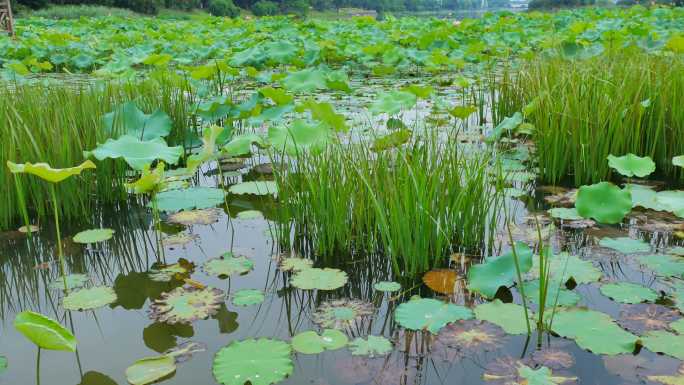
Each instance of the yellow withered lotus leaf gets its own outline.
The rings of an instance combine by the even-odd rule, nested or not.
[[[32,174],[52,183],[58,183],[63,181],[74,175],[80,175],[83,170],[90,169],[95,169],[96,165],[91,160],[87,160],[78,166],[67,168],[58,169],[52,168],[48,163],[38,163],[34,164],[29,162],[22,164],[17,164],[7,160],[7,166],[12,173],[23,173]]]

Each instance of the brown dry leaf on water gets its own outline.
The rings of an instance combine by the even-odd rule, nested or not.
[[[575,361],[572,355],[562,350],[547,348],[548,349],[536,350],[531,357],[533,362],[539,365],[547,367],[551,369],[568,369],[574,365]]]
[[[440,269],[427,272],[422,278],[424,283],[432,290],[439,293],[449,295],[457,292],[461,285],[457,284],[462,280],[456,271],[448,269]]]
[[[502,346],[506,339],[506,333],[499,327],[486,321],[472,320],[465,320],[452,323],[442,328],[436,338],[435,343],[444,345],[449,348],[456,349],[462,352],[493,351],[498,349]]]

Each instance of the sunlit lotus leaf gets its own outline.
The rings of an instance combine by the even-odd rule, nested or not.
[[[553,369],[568,369],[574,365],[575,361],[572,355],[562,350],[546,348],[539,350],[535,350],[532,356],[533,361],[538,364]]]
[[[378,282],[373,286],[374,290],[384,292],[395,292],[400,290],[402,286],[398,283],[393,281],[380,281],[382,282]]]
[[[137,361],[126,369],[126,377],[129,383],[135,385],[144,385],[153,383],[175,372],[176,370],[176,365],[175,360],[172,356],[161,355],[163,356],[143,358]]]
[[[292,257],[288,257],[281,260],[280,259],[279,268],[282,271],[289,271],[296,272],[313,267],[313,262],[311,259]]]
[[[67,310],[92,310],[113,303],[117,300],[117,296],[115,292],[111,287],[100,286],[98,287],[88,288],[70,292],[68,295],[63,298],[63,307]]]
[[[423,281],[428,287],[436,292],[443,294],[453,294],[458,288],[456,284],[459,279],[457,272],[449,269],[440,269],[427,272],[423,277]]]
[[[399,147],[406,143],[410,140],[412,135],[412,131],[407,129],[400,129],[384,136],[378,138],[374,140],[371,147],[372,151],[379,152],[384,151],[390,149]]]
[[[644,177],[649,175],[655,171],[656,165],[650,157],[640,157],[630,153],[620,157],[613,156],[612,154],[607,157],[609,166],[617,171],[624,176],[629,177]]]
[[[304,92],[310,92],[327,88],[326,76],[322,70],[311,68],[310,69],[306,69],[296,72],[290,73],[282,82],[283,86],[288,90],[295,93]]]
[[[245,256],[235,256],[229,252],[218,258],[211,259],[205,262],[202,267],[206,274],[223,278],[229,277],[235,274],[246,274],[254,268],[254,262]]]
[[[238,156],[247,155],[252,153],[252,145],[256,145],[261,148],[265,148],[267,144],[265,139],[259,135],[255,134],[244,134],[242,135],[236,136],[229,142],[222,147],[222,152],[229,156]]]
[[[213,288],[206,288],[202,289],[178,287],[170,292],[162,294],[160,298],[154,301],[150,306],[149,316],[153,320],[160,322],[165,322],[170,324],[181,323],[190,323],[196,320],[205,319],[217,312],[221,304],[224,303],[224,296],[221,290]]]
[[[556,279],[551,279],[548,284],[545,302],[546,307],[563,306],[574,306],[580,301],[581,297],[576,293],[565,288],[564,283]],[[534,281],[524,282],[523,284],[526,298],[531,301],[539,305],[540,297],[540,280],[532,280]]]
[[[332,131],[327,124],[322,123],[316,124],[310,124],[303,120],[297,119],[288,126],[282,125],[276,125],[269,127],[268,135],[268,139],[273,148],[279,153],[283,152],[288,155],[292,156],[296,156],[301,153],[309,151],[318,152],[324,149],[325,147],[333,138]]]
[[[340,329],[350,326],[366,318],[373,316],[375,312],[375,308],[371,303],[355,299],[338,299],[322,303],[313,315],[313,322],[323,328]]]
[[[370,335],[365,339],[361,338],[357,338],[350,342],[349,345],[352,355],[357,356],[369,356],[373,357],[378,356],[383,356],[389,354],[392,350],[392,343],[384,337]]]
[[[625,305],[620,313],[620,317],[617,322],[624,328],[639,335],[645,332],[655,330],[670,330],[670,324],[675,321],[681,318],[677,311],[661,305],[651,304],[636,304],[632,305]]]
[[[158,265],[153,267],[148,274],[151,280],[157,282],[169,282],[174,279],[178,280],[182,280],[189,277],[195,269],[195,264],[181,257],[177,263],[168,265]]]
[[[548,209],[549,214],[554,218],[565,220],[580,220],[584,218],[578,214],[576,208],[554,208],[549,210]]]
[[[117,139],[109,139],[90,152],[84,152],[85,157],[93,156],[98,160],[123,158],[129,166],[136,170],[143,170],[145,166],[150,164],[157,160],[162,160],[166,163],[176,165],[183,152],[183,147],[179,146],[173,147],[169,147],[163,139],[158,138],[147,141],[142,141],[138,138],[127,135],[124,135]]]
[[[600,246],[613,249],[625,254],[634,253],[639,253],[648,252],[652,249],[649,244],[641,240],[634,239],[627,237],[622,237],[618,238],[602,238],[599,243]]]
[[[56,321],[41,314],[30,311],[25,311],[16,315],[14,322],[14,327],[29,340],[42,349],[53,350],[68,351],[75,352],[77,341],[73,334]]]
[[[318,354],[323,352],[326,350],[337,350],[347,345],[348,339],[346,335],[339,330],[331,329],[324,329],[321,335],[320,335],[314,331],[306,331],[293,336],[291,344],[293,349],[299,353],[308,354]]]
[[[191,210],[178,212],[168,216],[166,221],[170,223],[179,224],[187,226],[194,225],[209,225],[219,221],[220,210],[214,208],[212,209]]]
[[[263,302],[265,298],[263,291],[252,289],[244,289],[236,292],[232,297],[232,301],[234,305],[239,306],[249,306],[259,304]]]
[[[417,97],[412,93],[404,91],[390,91],[392,92],[383,93],[378,96],[375,102],[371,105],[370,110],[374,115],[382,114],[385,113],[389,115],[395,115],[404,110],[408,110],[414,107],[417,101]]]
[[[248,182],[244,182],[231,186],[229,190],[230,193],[240,195],[248,194],[255,195],[277,195],[278,191],[278,187],[276,182],[270,181],[250,181]]]
[[[73,237],[73,241],[77,243],[81,243],[86,244],[102,242],[108,240],[112,238],[115,231],[111,229],[102,228],[104,229],[96,229],[83,231],[78,233]]]
[[[164,111],[158,110],[149,115],[144,114],[136,105],[134,102],[128,102],[119,106],[112,112],[105,114],[103,121],[105,129],[111,133],[117,132],[121,134],[126,134],[140,139],[145,141],[160,138],[169,135],[173,124],[172,120]]]
[[[585,218],[591,218],[601,223],[614,224],[621,222],[625,216],[632,210],[632,201],[630,191],[623,190],[609,182],[602,182],[597,184],[580,187],[575,204],[578,213]]]
[[[642,337],[642,342],[645,347],[653,352],[665,354],[676,358],[680,360],[684,360],[684,335],[676,335],[665,331],[659,330],[657,331],[650,331]]]
[[[153,193],[162,190],[165,186],[164,182],[165,172],[165,165],[163,162],[159,162],[154,169],[150,169],[150,165],[146,164],[141,171],[139,179],[131,183],[125,183],[124,186],[130,191],[135,194],[144,194]]]
[[[487,321],[499,326],[508,334],[527,334],[527,328],[525,318],[524,308],[519,305],[511,303],[503,303],[500,299],[495,299],[494,301],[478,305],[474,310],[475,317],[480,320]],[[530,326],[533,331],[536,328],[530,311]]]
[[[334,290],[346,285],[348,277],[346,273],[338,269],[326,268],[322,269],[318,268],[311,268],[299,271],[291,278],[291,283],[294,287],[305,290]]]
[[[11,173],[28,173],[40,177],[40,178],[52,183],[58,183],[69,178],[70,176],[80,175],[82,171],[89,169],[95,169],[96,167],[92,161],[87,160],[78,166],[74,167],[58,169],[52,168],[48,163],[39,163],[33,164],[31,163],[17,164],[7,160],[7,166]]]
[[[466,352],[470,353],[480,351],[495,351],[501,348],[506,339],[506,335],[502,328],[491,323],[479,320],[466,320],[452,323],[441,329],[436,340],[450,348],[457,349],[462,352]]]
[[[552,331],[563,337],[573,339],[581,348],[589,350],[596,354],[602,354],[611,355],[632,353],[636,347],[637,337],[621,328],[606,314],[596,311],[583,308],[561,308],[555,312],[552,325]]]
[[[638,258],[640,263],[656,273],[658,275],[668,277],[677,277],[684,278],[684,260],[681,258],[666,254],[657,254],[653,255],[642,256]]]
[[[199,239],[199,235],[195,234],[189,234],[182,233],[169,236],[162,239],[162,243],[166,246],[170,247],[179,246],[183,246],[191,242],[195,241]]]
[[[472,266],[468,272],[468,284],[470,290],[492,299],[501,286],[511,286],[515,281],[516,273],[515,260],[512,250],[501,256],[497,257],[489,257],[481,264]],[[521,242],[517,242],[515,248],[521,273],[529,271],[532,266],[532,251],[527,245]]]
[[[281,341],[262,338],[257,340],[252,339],[232,342],[227,346],[218,351],[213,362],[213,373],[217,382],[224,385],[243,385],[248,382],[252,385],[270,385],[281,381],[292,374],[294,367],[290,356],[291,352],[290,345]]]
[[[629,304],[635,304],[643,302],[653,302],[660,296],[653,290],[644,286],[628,282],[619,282],[617,283],[611,283],[602,285],[600,289],[601,293],[617,302]]]
[[[157,209],[161,211],[171,212],[175,212],[183,210],[200,209],[212,208],[225,202],[225,193],[222,189],[206,187],[193,187],[188,189],[176,190],[172,190],[159,193],[155,197]],[[152,207],[152,201],[147,205]]]
[[[262,212],[257,210],[246,210],[238,213],[237,212],[236,218],[238,219],[247,220],[256,219],[260,219],[264,218],[264,216]]]
[[[680,155],[682,156],[673,157],[672,162],[672,164],[676,166],[683,167],[684,169],[684,155]]]
[[[85,286],[90,280],[88,276],[84,274],[71,274],[66,276],[67,288],[70,290],[81,288]],[[50,283],[49,286],[50,289],[59,290],[64,290],[64,279],[60,276]]]
[[[395,311],[395,320],[403,327],[410,330],[421,331],[426,330],[436,335],[441,329],[449,323],[459,320],[473,319],[473,312],[469,309],[461,306],[443,302],[435,299],[419,298],[400,304]]]

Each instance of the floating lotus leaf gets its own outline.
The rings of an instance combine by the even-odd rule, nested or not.
[[[176,363],[174,357],[163,355],[161,356],[144,358],[137,361],[125,370],[126,377],[129,383],[135,385],[144,385],[153,383],[170,375],[176,371]]]
[[[479,293],[488,298],[493,298],[498,290],[502,286],[510,286],[515,282],[516,274],[515,260],[512,250],[501,256],[497,257],[489,257],[481,264],[472,266],[468,272],[468,279],[469,289],[473,292]],[[532,251],[527,245],[521,242],[517,242],[515,247],[517,254],[520,269],[522,274],[529,271],[532,266]]]
[[[277,195],[278,189],[276,182],[270,181],[251,181],[237,184],[230,187],[229,191],[233,194],[241,195],[245,194],[260,195]]]
[[[683,167],[684,169],[684,155],[680,155],[682,156],[673,157],[672,162],[672,164],[676,166]]]
[[[116,302],[117,296],[115,292],[112,288],[104,286],[90,288],[77,290],[70,293],[63,298],[63,307],[67,310],[92,310]]]
[[[252,289],[244,289],[236,292],[233,296],[232,301],[234,305],[239,306],[248,306],[262,303],[265,298],[263,291]]]
[[[347,345],[348,339],[346,335],[338,330],[330,329],[325,329],[321,335],[320,335],[314,331],[308,331],[300,333],[293,337],[291,344],[293,349],[299,353],[308,354],[319,354],[326,350],[337,350]]]
[[[329,268],[319,269],[321,268],[311,268],[298,271],[292,278],[291,283],[294,287],[305,290],[334,290],[344,286],[347,282],[347,274],[341,270]]]
[[[675,321],[681,318],[677,311],[661,305],[651,304],[636,304],[623,306],[618,323],[624,328],[636,334],[642,334],[647,331],[658,330],[670,330],[670,324]]]
[[[378,282],[373,286],[374,290],[384,292],[395,292],[400,290],[401,289],[401,285],[399,283],[391,281],[380,281],[382,282]]]
[[[417,97],[412,93],[404,91],[394,91],[380,94],[377,99],[370,108],[370,111],[375,115],[381,114],[385,113],[389,115],[395,115],[404,110],[408,110],[414,107],[417,101]]]
[[[185,234],[181,233],[163,238],[162,241],[164,245],[169,247],[178,246],[183,246],[198,239],[199,239],[199,235],[195,234]]]
[[[221,290],[213,288],[206,288],[202,289],[178,287],[170,292],[162,294],[160,299],[155,300],[150,306],[150,310],[149,315],[151,319],[160,322],[165,322],[170,324],[183,323],[190,323],[196,320],[205,319],[214,314],[218,311],[220,305],[224,303],[224,296]]]
[[[645,347],[653,352],[665,354],[676,358],[680,360],[684,360],[684,335],[677,335],[664,331],[660,330],[658,331],[650,331],[642,337],[642,342]]]
[[[580,187],[575,204],[578,213],[585,218],[591,218],[601,223],[614,224],[621,222],[625,216],[632,210],[632,199],[629,191],[622,190],[618,187],[608,182],[602,182],[594,185]]]
[[[670,212],[681,218],[684,218],[684,191],[678,190],[676,191],[662,191],[657,193],[657,204],[661,210]]]
[[[616,157],[612,155],[607,156],[609,166],[617,171],[624,176],[629,177],[644,177],[649,175],[655,171],[656,167],[655,162],[649,157],[640,157],[630,153],[620,157]]]
[[[112,238],[115,231],[111,229],[94,229],[92,230],[88,230],[77,233],[73,238],[73,242],[86,244],[102,242],[108,240]]]
[[[583,308],[562,308],[557,310],[554,316],[552,326],[553,332],[563,337],[574,339],[581,348],[589,350],[596,354],[601,354],[612,355],[632,353],[636,347],[637,337],[634,335],[625,331],[616,324],[610,316],[600,312]]]
[[[677,277],[684,278],[684,261],[680,258],[666,254],[657,254],[653,255],[642,256],[638,258],[640,263],[656,273],[658,275],[669,277]]]
[[[499,326],[507,333],[512,334],[527,334],[527,325],[525,321],[525,317],[524,308],[519,305],[511,303],[504,303],[498,299],[493,300],[495,301],[478,305],[474,310],[475,317],[480,320],[487,321]],[[530,326],[533,331],[535,328],[535,324],[532,318],[532,313],[529,313],[530,319]]]
[[[41,314],[30,311],[25,311],[20,313],[15,317],[14,324],[15,329],[40,348],[50,350],[68,351],[75,352],[77,341],[73,334],[56,321]]]
[[[618,283],[613,283],[602,285],[600,289],[602,294],[620,303],[633,304],[644,302],[654,302],[659,296],[654,290],[637,284],[626,282],[620,282]]]
[[[158,210],[169,212],[175,212],[183,210],[202,209],[212,208],[225,202],[225,192],[219,188],[201,187],[194,187],[186,189],[165,191],[155,195],[155,198]],[[152,207],[152,201],[147,205]]]
[[[573,291],[567,290],[561,282],[556,279],[551,279],[549,282],[545,301],[546,307],[563,306],[574,306],[580,301],[581,297]],[[533,302],[539,305],[540,291],[540,280],[533,280],[535,281],[524,282],[523,284],[526,297]]]
[[[448,325],[440,330],[437,340],[448,347],[457,349],[462,352],[466,352],[470,353],[480,351],[495,351],[501,348],[506,338],[504,330],[498,326],[491,323],[479,320],[467,320],[463,321],[458,321]]]
[[[353,356],[369,356],[373,357],[378,356],[383,356],[389,354],[392,350],[392,343],[384,337],[370,335],[365,339],[361,338],[357,338],[350,342],[349,345],[351,352]]]
[[[641,240],[634,239],[627,237],[622,237],[618,238],[602,238],[599,243],[600,246],[613,249],[625,254],[649,252],[651,248],[649,244]]]
[[[627,184],[624,188],[629,190],[631,194],[632,199],[633,207],[637,207],[639,206],[648,209],[656,210],[660,211],[664,209],[660,205],[657,200],[658,193],[650,187],[636,184]]]
[[[257,210],[246,210],[238,213],[236,217],[237,217],[237,219],[247,220],[256,219],[260,219],[264,218],[264,216],[262,212]]]
[[[287,257],[289,258],[284,258],[280,261],[279,266],[280,271],[289,271],[296,272],[313,267],[313,262],[311,259],[292,257]]]
[[[109,139],[90,152],[84,152],[85,157],[93,156],[98,160],[123,158],[129,166],[136,170],[142,170],[156,160],[162,160],[166,163],[176,165],[183,152],[182,146],[169,147],[163,139],[158,138],[147,141],[142,141],[138,138],[127,135],[124,135],[117,139]]]
[[[252,385],[270,385],[281,381],[292,374],[294,367],[290,356],[292,348],[286,343],[281,341],[262,338],[257,340],[252,339],[240,341],[235,341],[223,348],[216,354],[213,364],[213,373],[217,382],[224,385],[243,385],[248,382]]]
[[[81,288],[85,286],[90,280],[89,276],[82,274],[71,274],[66,276],[67,288],[70,290]],[[64,277],[58,277],[48,285],[50,289],[59,290],[64,290]]]
[[[150,140],[167,136],[171,131],[173,124],[170,118],[165,112],[158,110],[149,115],[144,114],[136,105],[134,102],[128,102],[119,106],[113,111],[104,115],[104,127],[110,133],[118,132],[132,136],[144,140]]]
[[[395,320],[403,327],[410,330],[421,331],[426,330],[436,335],[444,326],[455,321],[473,318],[473,312],[465,307],[444,302],[434,299],[419,298],[400,304],[395,311]]]
[[[330,328],[339,329],[351,326],[355,323],[373,315],[375,311],[373,304],[364,301],[353,299],[339,299],[322,303],[317,309],[313,316],[313,322],[323,328]]]
[[[222,255],[221,257],[208,260],[204,263],[202,268],[206,274],[224,278],[230,277],[235,274],[246,274],[254,268],[254,262],[245,256],[235,256],[229,252]]]
[[[154,266],[148,273],[151,280],[157,282],[169,282],[174,279],[178,280],[182,280],[190,277],[195,268],[195,264],[181,257],[177,263],[168,265],[162,265]]]
[[[445,269],[440,269],[438,270],[433,270],[426,273],[423,277],[423,281],[428,287],[436,292],[443,294],[453,294],[458,290],[457,283],[459,279],[457,272],[453,270]]]
[[[95,169],[96,167],[92,161],[87,160],[78,166],[74,167],[59,169],[52,168],[48,163],[41,163],[31,164],[33,163],[16,164],[10,161],[7,161],[7,166],[11,173],[26,173],[35,175],[51,183],[58,183],[69,178],[69,177],[82,174],[80,173],[87,169]]]
[[[574,365],[575,361],[572,355],[562,350],[546,348],[539,350],[535,350],[532,355],[533,361],[538,364],[553,369],[568,369]]]
[[[188,226],[193,225],[209,225],[218,222],[220,211],[214,208],[215,209],[208,209],[194,210],[182,211],[172,214],[167,217],[167,222],[177,224]]]
[[[576,208],[554,208],[549,210],[548,209],[549,214],[554,218],[565,220],[580,220],[584,218],[578,214]]]
[[[314,152],[319,152],[324,149],[333,137],[333,132],[326,123],[310,124],[303,120],[299,119],[294,121],[288,126],[270,126],[268,133],[269,142],[278,153],[283,152],[288,155],[293,156],[309,151]]]

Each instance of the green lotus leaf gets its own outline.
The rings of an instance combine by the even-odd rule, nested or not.
[[[641,339],[644,347],[654,352],[668,355],[676,358],[680,360],[684,360],[684,335],[676,335],[663,330],[648,331]]]
[[[238,219],[247,220],[256,219],[260,219],[264,218],[264,216],[262,212],[257,210],[246,210],[238,213],[237,212],[236,218]]]
[[[417,331],[427,330],[433,334],[437,334],[441,328],[450,323],[460,320],[464,320],[473,318],[473,312],[465,307],[444,302],[434,299],[421,298],[419,299],[414,299],[399,305],[395,311],[395,320],[404,328]]]
[[[243,182],[229,187],[229,192],[233,194],[240,195],[248,194],[255,195],[277,195],[278,191],[278,187],[276,182],[272,181],[251,181],[247,182]]]
[[[30,311],[25,311],[20,313],[15,317],[14,326],[19,332],[36,345],[41,348],[49,350],[55,350],[75,352],[77,341],[73,334],[56,321],[41,314]]]
[[[516,112],[513,116],[504,118],[493,130],[485,139],[486,143],[490,143],[498,141],[504,133],[511,133],[519,127],[523,122],[523,117],[520,112]]]
[[[566,283],[572,278],[578,284],[585,284],[594,282],[598,282],[602,275],[601,270],[595,267],[591,261],[583,260],[577,256],[571,255],[567,253],[561,253],[556,255],[552,255],[549,265],[549,270],[550,278],[555,281],[561,280],[561,282]],[[533,264],[532,268],[525,278],[529,279],[539,279],[540,258],[536,254],[533,258]]]
[[[90,280],[89,276],[82,274],[71,274],[66,276],[67,288],[70,290],[81,288],[85,286]],[[49,284],[49,288],[55,290],[64,290],[64,278],[60,276],[53,281]]]
[[[235,256],[229,252],[222,255],[221,257],[208,260],[203,265],[203,269],[206,274],[223,278],[229,277],[235,274],[245,274],[251,271],[254,267],[254,262],[245,256]]]
[[[301,104],[301,109],[310,111],[312,119],[323,123],[335,131],[340,132],[346,132],[350,130],[346,123],[346,119],[344,115],[336,113],[332,104],[325,102],[317,102],[312,99],[308,99]]]
[[[128,102],[119,106],[113,111],[104,115],[103,121],[105,129],[112,134],[116,132],[138,138],[143,141],[147,141],[167,136],[171,131],[173,124],[172,120],[164,111],[158,110],[149,115],[144,114],[136,105],[134,102]]]
[[[675,277],[684,278],[684,260],[674,256],[666,254],[656,254],[639,257],[639,262],[658,275],[668,277]]]
[[[187,168],[192,171],[196,170],[204,163],[216,158],[216,146],[218,138],[226,131],[225,127],[214,125],[205,128],[203,132],[202,142],[203,144],[201,150],[197,153],[192,155],[187,158]]]
[[[383,356],[389,354],[392,350],[392,344],[389,340],[382,336],[377,336],[369,335],[367,339],[357,338],[350,342],[349,345],[351,352],[353,356],[369,356],[373,357],[378,356]]]
[[[287,257],[289,258],[284,258],[280,261],[279,266],[280,271],[289,271],[296,272],[313,267],[313,262],[311,259],[292,257]]]
[[[637,253],[642,253],[651,251],[651,246],[647,243],[641,240],[634,239],[627,237],[622,237],[618,238],[602,238],[599,242],[600,246],[616,250],[624,254]]]
[[[87,160],[78,166],[74,167],[59,169],[52,168],[48,163],[41,163],[31,164],[33,163],[16,164],[10,161],[7,161],[7,166],[11,173],[25,173],[32,174],[52,183],[58,183],[69,178],[69,177],[81,174],[81,172],[87,169],[95,169],[96,167],[92,161]]]
[[[409,92],[413,94],[418,98],[425,99],[429,98],[434,92],[434,88],[430,85],[422,86],[418,84],[412,84],[403,88],[402,91]]]
[[[549,214],[554,218],[565,220],[580,220],[584,218],[578,214],[576,208],[553,208],[548,210]]]
[[[329,268],[319,269],[321,268],[309,268],[298,272],[291,278],[291,283],[294,287],[305,290],[334,290],[344,286],[347,282],[347,274],[341,270]]]
[[[312,69],[306,69],[296,72],[290,73],[282,82],[283,86],[288,90],[295,93],[306,92],[310,92],[327,88],[326,76],[322,70],[310,68]]]
[[[277,88],[269,87],[264,87],[258,90],[263,96],[272,100],[275,104],[279,106],[291,104],[294,100],[294,95],[288,94],[285,90]]]
[[[629,177],[644,177],[649,175],[655,171],[656,165],[650,157],[640,157],[630,153],[620,157],[616,157],[611,154],[607,158],[610,167],[614,169],[624,176]]]
[[[678,333],[676,334],[683,335],[684,335],[684,318],[683,318],[670,324],[670,329],[671,329]]]
[[[221,290],[209,287],[201,289],[193,288],[178,287],[167,293],[163,293],[159,299],[155,300],[150,306],[149,317],[153,320],[160,322],[165,322],[170,324],[183,323],[190,323],[196,320],[205,319],[212,315],[217,313],[221,305],[224,304],[224,295]]]
[[[549,282],[545,301],[546,307],[563,306],[574,306],[580,301],[581,297],[574,291],[567,290],[561,282],[556,279],[553,279]],[[539,305],[540,293],[540,280],[529,281],[523,283],[526,298]]]
[[[331,329],[325,329],[321,335],[320,335],[314,331],[306,331],[298,334],[292,338],[291,344],[293,349],[299,353],[308,354],[318,354],[323,352],[326,350],[337,350],[347,345],[348,339],[346,335],[339,330]]]
[[[417,102],[417,97],[412,93],[404,91],[393,91],[385,93],[381,93],[375,102],[371,105],[370,110],[374,115],[384,114],[395,115],[399,113],[403,110],[409,110],[415,106]]]
[[[244,289],[236,292],[233,296],[232,301],[234,305],[239,306],[249,306],[259,304],[263,302],[265,298],[263,291],[252,289]]]
[[[213,373],[217,382],[224,385],[244,385],[248,382],[252,385],[270,385],[281,381],[292,374],[294,368],[291,358],[291,347],[286,343],[281,341],[262,338],[257,340],[251,339],[240,341],[235,341],[218,351],[213,362]]]
[[[386,135],[378,138],[374,140],[371,147],[372,151],[377,152],[399,147],[408,142],[409,142],[412,136],[412,131],[407,129],[401,129]]]
[[[501,256],[497,257],[487,257],[483,263],[472,266],[468,272],[468,285],[470,290],[492,299],[501,286],[511,286],[515,281],[516,274],[515,260],[512,250]],[[532,266],[532,251],[527,245],[521,242],[517,242],[515,246],[521,273],[529,271]]]
[[[164,182],[165,174],[165,165],[163,162],[159,162],[156,166],[154,170],[151,170],[149,164],[145,165],[141,171],[139,179],[131,183],[125,183],[124,186],[130,191],[135,194],[145,194],[157,192],[165,186]]]
[[[332,139],[332,132],[328,125],[323,123],[317,124],[310,124],[303,120],[299,119],[292,122],[291,126],[273,126],[269,128],[268,135],[269,142],[277,152],[283,152],[288,155],[292,156],[296,156],[300,153],[309,151],[318,152],[322,151]]]
[[[684,155],[680,155],[682,156],[673,157],[672,162],[672,164],[676,166],[683,167],[684,169]]]
[[[153,383],[175,372],[176,370],[176,362],[174,357],[163,355],[161,356],[144,358],[137,361],[125,370],[126,377],[129,383],[135,385],[144,385]]]
[[[157,209],[161,211],[170,212],[175,212],[183,210],[202,209],[211,208],[221,204],[225,203],[225,193],[222,189],[207,187],[193,187],[188,189],[172,190],[166,191],[156,194],[155,198]],[[147,205],[152,208],[152,201]]]
[[[393,281],[380,281],[382,282],[378,282],[373,286],[374,290],[384,292],[395,292],[400,290],[402,286],[398,283]]]
[[[90,288],[77,290],[70,293],[63,298],[63,307],[67,310],[92,310],[116,302],[117,296],[115,292],[112,288],[104,286]]]
[[[649,209],[660,211],[666,209],[659,204],[657,199],[658,193],[650,187],[636,184],[627,184],[624,188],[629,190],[631,194],[632,198],[633,207],[637,207],[639,206],[644,208]]]
[[[473,106],[456,106],[447,110],[447,112],[453,117],[458,119],[465,120],[474,113],[478,111],[477,107]]]
[[[255,134],[244,134],[235,137],[229,142],[225,144],[222,148],[223,153],[229,156],[238,156],[247,155],[252,153],[252,145],[256,145],[261,148],[265,148],[267,144],[265,139],[259,135]]]
[[[657,193],[656,201],[661,210],[670,212],[681,218],[684,218],[684,191],[678,190],[676,191],[662,191]]]
[[[478,305],[474,310],[475,317],[480,320],[487,321],[499,326],[508,334],[527,334],[527,325],[525,321],[525,317],[524,308],[519,305],[511,303],[503,303],[500,299],[495,299],[494,301]],[[535,323],[532,317],[532,313],[529,313],[530,319],[530,326],[533,331],[535,328]]]
[[[589,350],[595,354],[615,355],[632,353],[635,349],[638,337],[624,330],[616,324],[611,317],[603,313],[597,311],[581,308],[560,308],[555,314],[553,319],[552,328],[553,332],[563,337],[574,339],[581,348]]]
[[[565,377],[553,376],[551,369],[543,366],[537,369],[536,370],[520,363],[518,369],[518,376],[523,379],[525,385],[547,385],[562,384],[568,382],[574,382],[578,379],[575,377]]]
[[[77,243],[81,243],[86,244],[102,242],[108,240],[112,238],[115,231],[111,229],[104,228],[100,229],[95,229],[83,231],[78,233],[73,237],[73,241]]]
[[[620,282],[618,283],[613,283],[602,285],[600,289],[602,294],[620,303],[635,304],[645,302],[653,302],[660,296],[652,289],[637,284],[626,282]]]
[[[614,224],[621,222],[626,215],[632,210],[632,201],[631,194],[628,190],[623,190],[609,182],[602,182],[588,186],[581,186],[578,192],[575,206],[579,214],[585,218],[591,218],[601,223]]]
[[[142,141],[138,138],[128,135],[124,135],[117,139],[108,139],[104,144],[100,144],[97,148],[89,152],[84,152],[84,156],[88,157],[92,156],[99,160],[123,158],[129,166],[136,170],[142,170],[148,165],[159,159],[169,164],[176,165],[183,152],[182,146],[168,147],[163,139],[157,138],[147,141]]]

